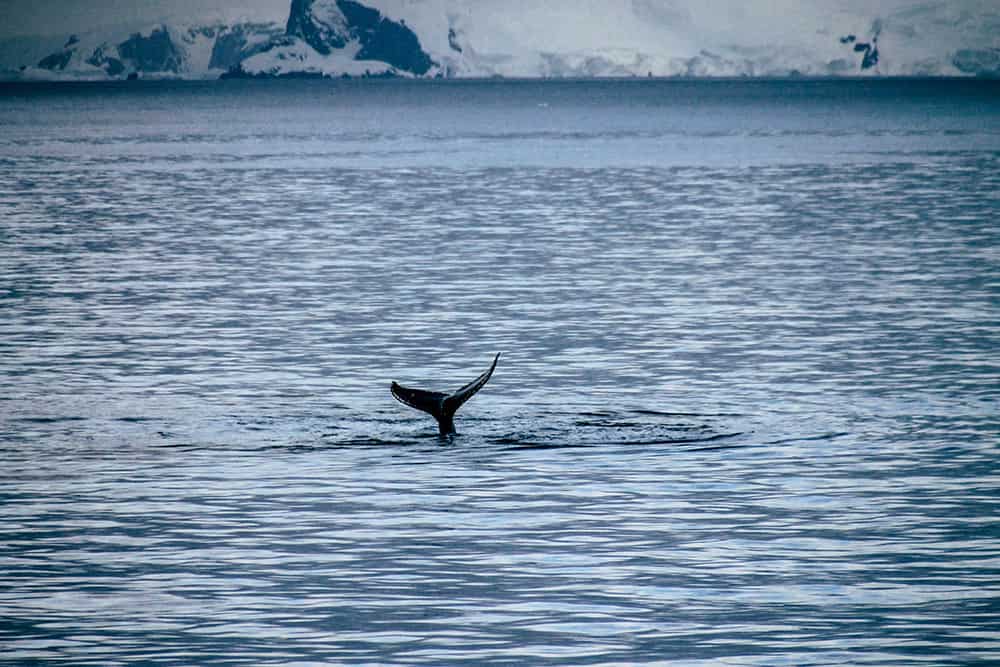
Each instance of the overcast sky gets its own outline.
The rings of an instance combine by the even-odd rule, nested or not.
[[[837,12],[878,15],[901,14],[910,9],[918,11],[931,5],[948,4],[956,13],[996,15],[998,3],[991,0],[950,0],[946,3],[923,0],[805,0],[796,3],[779,0],[633,0],[623,2],[612,0],[602,3],[541,0],[362,0],[369,4],[398,10],[390,13],[416,14],[422,11],[437,13],[443,8],[453,11],[466,7],[477,13],[504,14],[515,20],[518,15],[541,11],[559,11],[570,19],[575,13],[573,7],[579,7],[582,14],[592,11],[594,3],[625,11],[629,9],[653,19],[681,19],[694,13],[714,13],[722,20],[742,20],[752,16],[795,17],[800,21],[810,15]],[[107,25],[216,17],[285,21],[291,0],[0,0],[0,36],[43,34],[59,35]]]
[[[21,35],[62,35],[107,25],[140,23],[182,19],[218,16],[229,18],[248,17],[282,22],[287,19],[290,0],[244,0],[237,2],[229,0],[0,0],[0,38]]]

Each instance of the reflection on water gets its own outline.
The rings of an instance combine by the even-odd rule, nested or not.
[[[75,664],[511,663],[516,664],[984,664],[998,660],[997,386],[998,266],[996,104],[971,96],[852,99],[849,81],[822,93],[823,106],[797,96],[781,114],[758,89],[628,87],[636,97],[603,95],[609,85],[339,88],[338,103],[311,88],[148,87],[130,93],[41,92],[3,98],[0,169],[0,525],[2,662],[63,661]],[[389,381],[452,390],[480,371],[497,350],[505,353],[490,384],[457,414],[458,437],[440,441],[433,420],[392,401]],[[125,102],[161,113],[98,127]],[[287,93],[298,102],[274,129]],[[231,122],[239,90],[246,123]],[[533,99],[556,95],[542,111]]]

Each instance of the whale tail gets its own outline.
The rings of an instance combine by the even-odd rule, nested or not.
[[[413,408],[431,414],[438,422],[440,435],[449,435],[455,433],[454,418],[456,411],[485,385],[492,375],[500,356],[499,352],[495,357],[490,368],[475,379],[454,392],[449,394],[405,387],[395,382],[391,383],[391,393],[399,401]]]

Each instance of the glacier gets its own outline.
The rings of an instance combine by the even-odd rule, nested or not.
[[[960,76],[1000,77],[1000,9],[983,0],[830,4],[814,0],[752,4],[710,0],[695,2],[684,0],[514,0],[504,3],[473,0],[290,0],[284,24],[271,20],[207,20],[196,16],[125,27],[83,29],[59,39],[18,37],[0,42],[0,76],[7,79],[88,80],[160,78],[400,76],[405,77],[605,77]]]

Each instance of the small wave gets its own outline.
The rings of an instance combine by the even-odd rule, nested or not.
[[[645,408],[631,410],[636,414],[667,417],[739,417],[744,416],[739,413],[717,412],[671,412],[661,411]]]
[[[610,446],[647,447],[689,445],[697,445],[731,439],[746,435],[743,431],[713,435],[701,438],[674,438],[670,437],[632,440],[626,439],[620,440],[616,439],[601,441],[579,441],[565,442],[557,441],[545,442],[508,436],[494,440],[494,444],[503,445],[508,450],[586,448],[593,448]],[[705,451],[742,446],[746,444],[728,444],[730,445],[691,448],[685,447],[687,451]]]
[[[87,417],[77,416],[30,416],[26,417],[15,417],[9,421],[31,424],[57,424],[67,422],[73,422],[86,421]]]
[[[851,435],[847,432],[832,432],[809,436],[808,435],[789,438],[784,438],[765,442],[766,445],[775,445],[786,444],[796,442],[807,442],[831,440]]]

